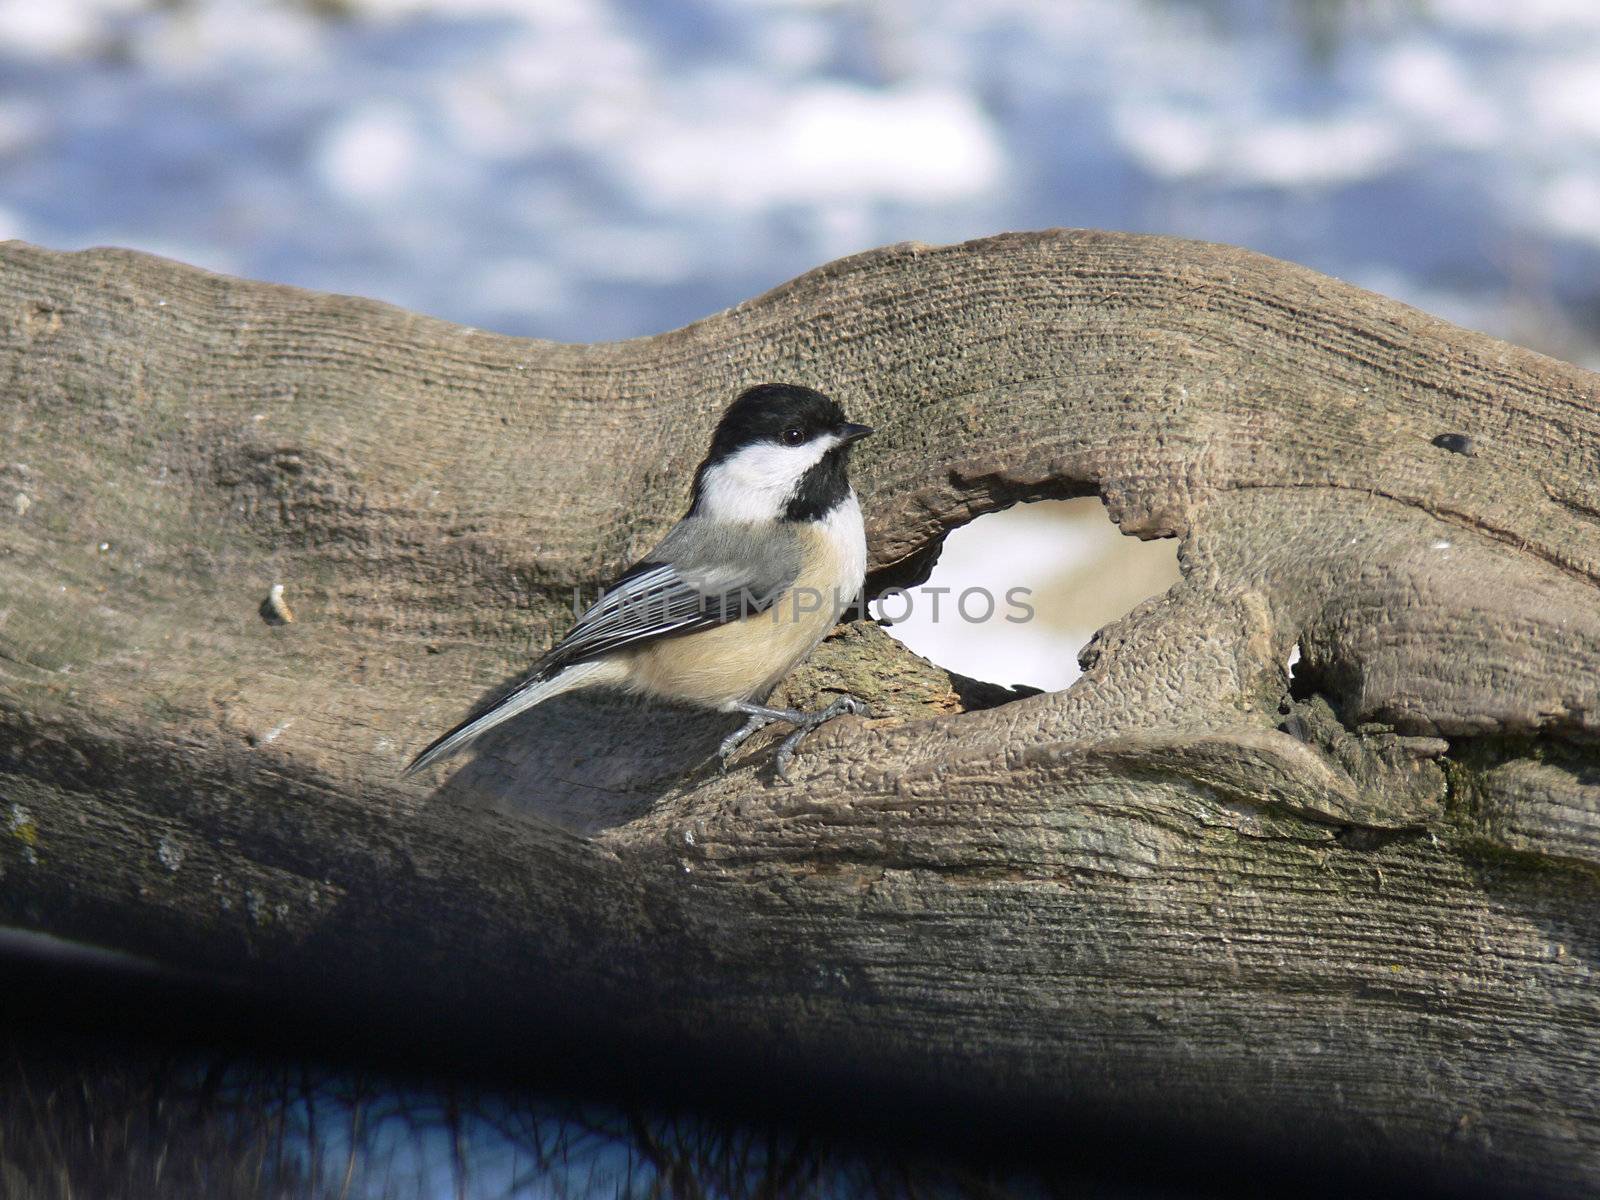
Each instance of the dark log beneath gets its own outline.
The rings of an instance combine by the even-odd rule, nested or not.
[[[687,329],[631,342],[574,347],[498,337],[357,300],[233,280],[129,252],[0,248],[0,920],[316,998],[439,1014],[488,1044],[579,1020],[711,1060],[751,1054],[796,1077],[816,1063],[1048,1111],[1095,1105],[1168,1114],[1177,1124],[1576,1185],[1600,1167],[1600,604],[1600,379],[1299,268],[1234,249],[1158,238],[1052,231],[949,247],[899,246],[842,261]],[[924,664],[867,623],[841,629],[786,686],[800,703],[848,687],[884,716],[839,721],[806,745],[791,788],[775,784],[767,741],[724,777],[694,769],[729,722],[584,698],[557,702],[507,729],[465,765],[403,784],[407,757],[560,632],[573,601],[657,538],[677,514],[712,421],[738,387],[774,378],[825,388],[882,431],[858,457],[877,587],[923,577],[946,531],[1018,500],[1099,493],[1124,533],[1181,539],[1182,583],[1099,635],[1072,690],[1013,698]],[[262,605],[279,583],[293,622],[267,620]]]

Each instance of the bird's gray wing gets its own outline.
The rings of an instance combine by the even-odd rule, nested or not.
[[[799,536],[787,525],[752,527],[691,518],[683,519],[651,553],[623,574],[513,690],[482,711],[473,714],[430,744],[404,771],[408,775],[460,749],[487,730],[554,695],[572,688],[595,660],[615,650],[726,623],[766,609],[795,582],[801,567]]]
[[[799,535],[782,523],[755,526],[690,517],[680,521],[661,543],[617,580],[537,666],[535,673],[542,676],[581,661],[591,660],[621,648],[716,626],[767,610],[781,593],[792,586],[801,569]]]

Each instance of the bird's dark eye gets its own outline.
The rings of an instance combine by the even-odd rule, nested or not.
[[[783,442],[790,446],[799,446],[805,439],[805,433],[803,429],[795,426],[784,428],[781,435]]]

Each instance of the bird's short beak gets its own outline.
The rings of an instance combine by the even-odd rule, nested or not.
[[[847,424],[842,427],[842,443],[848,444],[866,437],[874,432],[873,427],[861,424]]]

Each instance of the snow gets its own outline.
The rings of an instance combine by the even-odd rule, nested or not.
[[[1375,84],[1382,101],[1388,104],[1397,118],[1418,128],[1421,139],[1435,138],[1441,145],[1489,150],[1506,135],[1507,106],[1477,90],[1471,69],[1461,56],[1439,45],[1414,38],[1379,54],[1375,68]]]
[[[681,209],[691,213],[722,207],[737,214],[850,200],[930,204],[967,198],[993,187],[1001,172],[1002,155],[993,129],[970,97],[947,88],[873,88],[837,83],[812,84],[752,102],[743,95],[744,80],[725,77],[703,80],[684,111],[667,113],[644,123],[625,150],[621,171],[642,203],[659,210]]]
[[[1600,53],[1590,52],[1561,57],[1545,65],[1538,76],[1530,81],[1531,90],[1529,110],[1548,136],[1600,142]]]
[[[316,171],[330,190],[351,204],[377,203],[401,197],[413,184],[425,146],[408,109],[392,102],[379,102],[362,105],[339,119],[320,139],[316,154]]]
[[[1600,169],[1575,169],[1559,173],[1546,182],[1538,192],[1538,213],[1548,228],[1569,237],[1583,239],[1600,245]]]
[[[1075,655],[1096,631],[1075,620],[1063,624],[1048,620],[1048,585],[1064,563],[1088,560],[1104,552],[1106,539],[1120,537],[1104,518],[1090,521],[1041,520],[1028,506],[985,517],[947,536],[935,573],[926,584],[873,605],[873,614],[891,621],[888,631],[919,653],[951,671],[1008,686],[1020,684],[1051,689],[1065,688],[1082,674]],[[960,594],[968,588],[982,588],[994,601],[989,620],[966,620],[959,604]],[[974,595],[964,614],[976,618],[985,610],[983,598]],[[1027,610],[1046,605],[1044,616]],[[953,589],[945,595],[927,589]]]
[[[50,59],[65,58],[83,53],[94,48],[104,20],[118,12],[132,8],[132,3],[108,0],[42,3],[37,0],[0,0],[0,43],[14,53]]]

